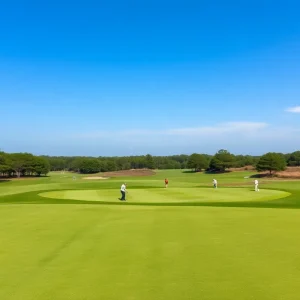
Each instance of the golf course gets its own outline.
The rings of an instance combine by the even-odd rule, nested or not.
[[[87,180],[86,175],[78,175],[74,178],[73,173],[51,172],[47,177],[1,180],[0,185],[0,266],[0,299],[11,300],[77,299],[111,299],[138,300],[159,299],[260,300],[299,299],[300,261],[300,181],[295,180],[267,178],[260,179],[260,192],[254,192],[254,172],[245,171],[210,174],[180,170],[158,170],[154,175],[113,177],[104,179]],[[120,201],[120,185],[127,183],[126,201]],[[218,178],[218,188],[214,189],[212,185],[213,178]],[[165,189],[164,178],[169,179],[169,186]]]

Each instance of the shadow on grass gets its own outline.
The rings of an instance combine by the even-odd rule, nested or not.
[[[27,175],[29,176],[23,176],[19,177],[15,176],[7,177],[0,177],[0,181],[5,180],[3,181],[12,180],[18,180],[33,179],[48,178],[52,176],[47,175],[35,176],[31,176]]]
[[[225,174],[233,172],[231,170],[219,171],[207,170],[203,172],[205,173],[203,174],[213,174],[211,175],[216,174]]]
[[[276,178],[276,176],[268,174],[254,174],[249,177],[251,178]]]
[[[291,202],[287,204],[271,202],[255,202],[257,203],[249,202],[238,202],[240,203],[232,202],[206,202],[172,203],[132,203],[128,200],[124,201],[114,202],[102,202],[90,201],[58,199],[47,199],[43,201],[22,201],[13,203],[6,201],[0,202],[0,206],[16,204],[23,205],[91,205],[96,206],[107,205],[118,206],[122,205],[135,206],[140,206],[173,207],[205,207],[228,208],[242,208],[263,209],[261,208],[270,209],[300,209],[300,203]]]
[[[230,173],[233,171],[227,170],[223,171],[219,171],[205,170],[185,170],[181,172],[184,173],[194,173],[209,174],[225,174]]]
[[[182,173],[200,173],[200,172],[193,170],[186,170],[182,171]]]

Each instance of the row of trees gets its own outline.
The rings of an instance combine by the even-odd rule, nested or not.
[[[283,170],[287,166],[300,166],[300,150],[290,154],[274,153],[268,153],[260,157],[247,155],[234,155],[227,150],[221,149],[214,155],[201,154],[195,153],[191,155],[153,156],[149,154],[142,156],[110,157],[63,157],[37,156],[27,153],[13,153],[11,154],[0,152],[0,175],[5,176],[36,176],[45,175],[50,171],[60,171],[64,170],[87,174],[92,173],[111,171],[146,168],[151,169],[191,169],[195,171],[199,171],[204,170],[214,172],[223,172],[230,168],[237,167],[253,166],[259,171],[268,171],[270,172]]]
[[[232,168],[238,168],[242,167],[249,166],[255,167],[258,171],[277,171],[284,170],[286,166],[300,166],[300,151],[296,151],[290,154],[286,154],[270,152],[262,156],[238,155],[232,155],[228,150],[221,149],[213,156],[205,154],[201,154],[195,153],[189,156],[187,163],[187,167],[196,171],[204,170],[211,171],[219,172],[223,172],[227,169]]]
[[[165,156],[153,156],[149,154],[142,156],[112,157],[51,157],[47,156],[45,157],[49,162],[53,171],[66,170],[73,171],[86,174],[91,173],[111,171],[146,168],[149,169],[185,169],[190,168],[196,171],[204,169],[209,169],[217,171],[223,171],[227,168],[234,167],[242,167],[248,165],[254,165],[258,158],[247,155],[247,156],[240,155],[235,156],[224,150],[220,150],[215,156],[204,154],[181,155]]]
[[[0,176],[11,177],[15,176],[19,177],[24,176],[37,176],[46,175],[50,170],[50,164],[48,160],[43,157],[35,156],[31,154],[27,153],[14,153],[10,154],[2,152],[0,152]]]
[[[149,154],[142,156],[109,157],[57,157],[43,156],[49,161],[52,171],[68,170],[83,173],[90,173],[112,171],[147,168],[150,169],[186,169],[189,156],[187,155],[161,156],[153,156]]]
[[[227,150],[221,149],[214,155],[202,154],[194,153],[190,155],[158,156],[152,156],[149,154],[142,156],[112,157],[46,157],[50,164],[52,170],[64,170],[62,169],[83,173],[91,173],[122,170],[146,168],[151,169],[184,169],[188,168],[196,171],[205,170],[213,172],[223,172],[227,169],[232,168],[236,168],[248,166],[252,166],[256,168],[260,171],[266,170],[270,171],[278,171],[288,165],[289,166],[300,166],[300,151],[297,151],[290,154],[272,153],[273,158],[275,154],[276,161],[280,156],[281,165],[285,166],[276,168],[271,165],[267,170],[263,165],[265,156],[238,155],[234,155]],[[275,165],[279,166],[276,162]]]
[[[204,169],[208,171],[215,172],[223,172],[230,168],[237,167],[244,165],[250,165],[255,167],[257,171],[261,172],[263,171],[267,171],[271,174],[273,172],[285,170],[285,169],[288,164],[294,166],[300,166],[300,151],[295,152],[289,156],[287,161],[287,156],[281,153],[269,152],[260,157],[242,156],[236,156],[227,151],[222,149],[217,152],[212,158],[208,157],[207,155],[194,153],[189,158],[187,165],[190,168],[199,171]]]
[[[300,166],[300,151],[296,151],[290,154],[285,155],[285,158],[287,162],[288,166]]]
[[[247,156],[239,155],[235,156],[228,151],[221,148],[214,156],[210,156],[205,154],[199,154],[195,153],[190,156],[187,163],[187,167],[196,171],[199,171],[203,169],[213,171],[224,172],[226,169],[235,167],[236,168],[248,166],[255,166],[258,161],[259,157],[257,157],[246,155]]]

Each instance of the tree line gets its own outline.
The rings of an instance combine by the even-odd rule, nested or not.
[[[59,171],[64,170],[87,174],[92,173],[114,171],[134,169],[186,169],[189,155],[160,156],[154,156],[147,154],[148,155],[138,156],[110,157],[59,157],[43,156],[49,161],[52,171]]]
[[[258,171],[267,171],[271,174],[275,171],[283,170],[288,166],[300,166],[300,151],[296,151],[292,153],[288,154],[270,152],[261,156],[241,155],[235,155],[226,150],[222,149],[213,155],[194,153],[190,155],[154,156],[149,154],[140,156],[108,157],[82,157],[78,156],[74,157],[58,156],[35,156],[29,153],[8,153],[0,152],[0,175],[10,177],[15,176],[19,177],[24,176],[38,176],[45,175],[50,171],[70,171],[84,174],[88,174],[102,172],[135,169],[190,169],[194,171],[223,172],[230,168],[236,168],[248,166],[253,166]]]
[[[35,176],[47,175],[51,169],[49,161],[45,157],[35,156],[29,153],[8,153],[0,152],[0,176],[4,177],[8,177]]]
[[[160,156],[153,156],[149,154],[141,156],[107,157],[58,157],[44,156],[48,160],[53,171],[66,170],[85,174],[101,172],[146,168],[149,169],[190,169],[194,171],[199,171],[204,170],[212,172],[223,172],[230,168],[237,168],[249,166],[255,167],[259,171],[278,171],[283,169],[287,166],[300,166],[300,150],[289,154],[275,153],[268,153],[262,156],[240,155],[235,155],[226,150],[222,149],[213,155],[194,153],[190,155],[180,154],[182,155]],[[266,163],[267,158],[268,164]]]
[[[195,171],[204,170],[211,172],[224,172],[230,168],[237,168],[241,167],[250,166],[254,167],[259,172],[268,171],[270,175],[277,171],[281,171],[285,170],[287,166],[300,166],[300,151],[296,151],[292,153],[288,154],[279,153],[273,152],[269,152],[261,156],[239,155],[232,155],[228,150],[220,149],[214,156],[210,157],[206,155],[194,153],[189,158],[187,165],[189,168],[193,168]]]

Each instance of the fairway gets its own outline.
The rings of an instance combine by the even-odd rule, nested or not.
[[[290,193],[282,191],[267,189],[265,190],[261,189],[260,192],[255,192],[248,188],[233,188],[217,189],[199,188],[201,189],[193,188],[183,188],[161,189],[153,188],[151,189],[136,189],[131,191],[127,196],[128,202],[133,203],[174,203],[197,202],[206,201],[217,202],[256,201],[267,201],[286,197],[290,195]],[[115,191],[111,189],[103,189],[99,190],[77,190],[55,191],[41,193],[38,195],[47,198],[62,199],[92,201],[115,202],[119,200]]]
[[[27,1],[1,2],[0,77],[1,120],[0,141],[0,300],[300,300],[300,1]]]
[[[85,299],[134,300],[171,299],[238,300],[298,300],[300,296],[299,280],[300,276],[300,239],[300,186],[299,182],[279,181],[266,181],[261,184],[259,192],[254,192],[253,185],[250,172],[235,172],[219,175],[219,189],[214,189],[211,184],[213,175],[205,174],[187,173],[177,171],[159,171],[153,176],[143,177],[113,178],[96,182],[83,179],[79,174],[75,181],[72,174],[51,173],[49,177],[26,181],[4,181],[0,183],[0,242],[2,246],[0,252],[0,299],[11,300],[81,300]],[[128,184],[127,202],[120,201],[120,186],[125,179]],[[163,181],[168,176],[170,184],[168,188],[164,188]]]

